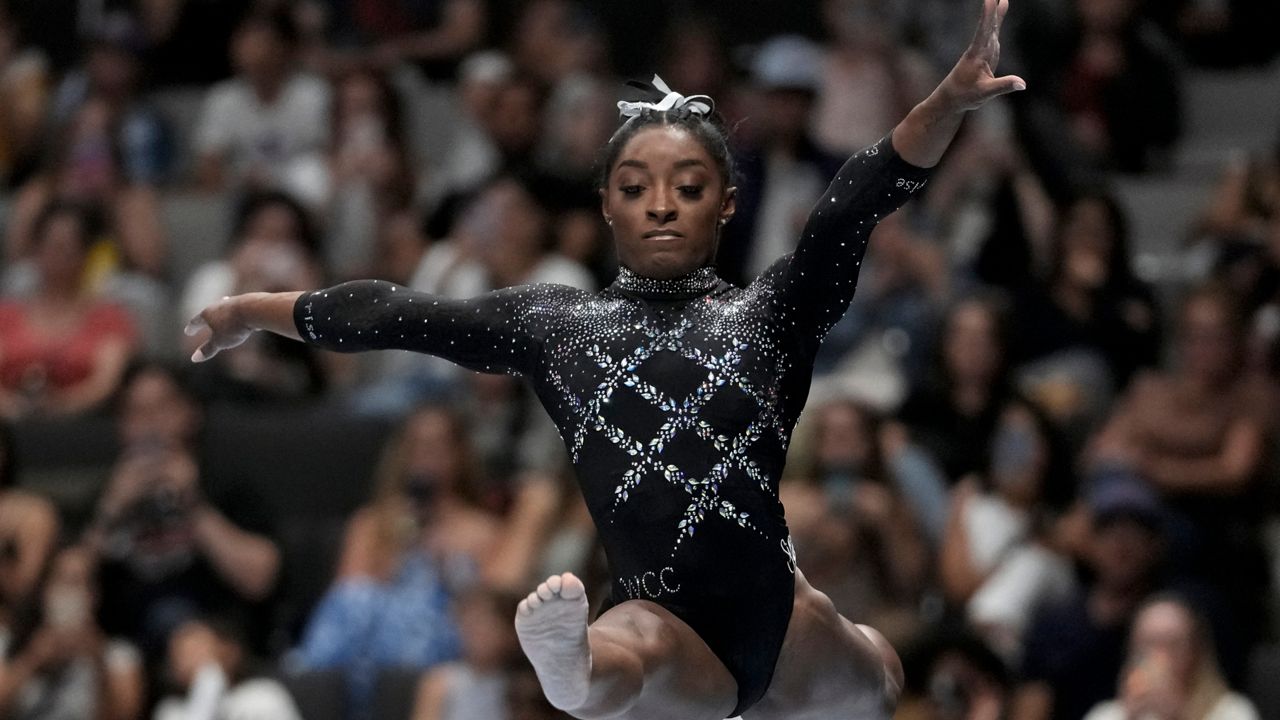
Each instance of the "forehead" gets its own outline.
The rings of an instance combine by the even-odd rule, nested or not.
[[[684,160],[695,159],[703,163],[709,171],[716,167],[714,159],[698,139],[686,129],[675,126],[651,126],[638,131],[624,146],[611,170],[616,170],[623,162],[632,161],[644,163],[652,170],[659,171],[669,169],[677,163]]]

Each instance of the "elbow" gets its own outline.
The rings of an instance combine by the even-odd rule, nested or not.
[[[242,578],[241,587],[242,595],[251,602],[261,602],[270,597],[276,588],[280,566],[280,555],[278,549],[271,545],[268,549],[264,549],[261,556],[253,566],[252,570]]]

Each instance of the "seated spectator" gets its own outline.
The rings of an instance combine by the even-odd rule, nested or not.
[[[1084,162],[1134,173],[1162,164],[1181,131],[1179,73],[1170,44],[1141,12],[1143,4],[1135,0],[1075,0],[1074,28],[1070,23],[1062,47],[1051,43],[1029,44],[1022,46],[1029,76],[1039,77],[1057,111],[1063,113],[1069,142],[1082,151]]]
[[[825,60],[814,121],[815,136],[821,144],[833,151],[848,155],[881,139],[911,107],[927,96],[934,82],[932,69],[925,58],[913,50],[902,36],[904,28],[893,16],[894,4],[880,0],[824,0],[821,4],[824,24],[835,41]]]
[[[443,0],[439,2],[424,3],[413,0],[346,0],[329,4],[336,10],[331,26],[338,49],[331,52],[326,64],[339,69],[346,69],[354,65],[369,65],[388,72],[404,62],[416,65],[428,79],[436,81],[453,80],[460,60],[480,46],[486,36],[489,21],[488,0]]]
[[[329,230],[326,246],[328,265],[340,279],[366,277],[376,260],[375,239],[385,218],[408,206],[414,196],[414,178],[405,137],[400,98],[385,76],[369,72],[352,72],[336,82],[333,115],[333,130],[328,162],[332,185],[326,206]]]
[[[988,450],[1001,414],[1013,397],[1008,375],[1007,330],[1003,304],[997,298],[973,296],[955,303],[946,315],[942,330],[940,361],[933,374],[911,392],[898,413],[898,418],[909,432],[911,440],[927,449],[940,465],[951,484],[968,474],[982,472],[987,466]]]
[[[133,180],[124,165],[114,109],[106,97],[90,96],[81,104],[58,131],[47,166],[18,190],[7,223],[6,256],[11,262],[33,257],[37,242],[39,216],[51,202],[73,202],[91,208],[103,218],[102,237],[94,233],[95,249],[88,271],[89,286],[95,290],[108,288],[108,280],[117,274],[130,273],[157,279],[164,275],[168,252],[168,241],[160,214],[160,200],[153,187]]]
[[[1146,602],[1136,614],[1130,636],[1128,659],[1118,684],[1118,697],[1094,707],[1086,716],[1086,720],[1126,720],[1130,718],[1178,718],[1182,720],[1259,720],[1258,712],[1248,699],[1230,690],[1223,678],[1215,657],[1212,635],[1206,623],[1189,604],[1174,595],[1160,595]]]
[[[1092,706],[1110,697],[1124,662],[1124,650],[1130,621],[1143,600],[1163,583],[1161,574],[1164,551],[1164,517],[1157,498],[1135,478],[1116,478],[1098,485],[1087,500],[1091,514],[1091,532],[1085,534],[1082,560],[1090,577],[1089,583],[1066,599],[1044,605],[1035,614],[1023,640],[1021,679],[1010,716],[1011,720],[1081,720]]]
[[[458,598],[454,611],[460,632],[462,648],[462,660],[437,666],[425,674],[420,682],[413,715],[414,720],[508,720],[511,716],[507,708],[508,683],[513,665],[518,665],[522,659],[511,618],[522,596],[505,594],[479,589]]]
[[[941,628],[928,635],[913,648],[908,648],[903,660],[907,670],[907,690],[895,716],[903,720],[996,720],[1007,717],[1012,693],[1012,673],[1000,656],[984,643],[982,639],[964,629]]]
[[[496,554],[500,528],[499,519],[477,508],[477,470],[465,431],[456,413],[444,406],[426,406],[411,415],[387,447],[372,503],[358,511],[349,523],[333,585],[320,601],[305,631],[296,658],[305,669],[342,669],[347,677],[351,714],[360,718],[369,712],[378,670],[389,667],[427,669],[460,656],[458,629],[448,612],[452,598],[483,581]]]
[[[1048,496],[1063,492],[1056,487],[1065,484],[1064,459],[1047,423],[1024,406],[1012,406],[1004,412],[992,443],[990,469],[984,476],[967,478],[953,489],[950,516],[940,552],[939,570],[943,590],[949,600],[962,607],[968,622],[1004,660],[1015,663],[1022,646],[1022,637],[1038,605],[1063,599],[1075,588],[1071,564],[1052,545]]]
[[[133,720],[141,715],[144,699],[144,678],[141,659],[135,647],[122,640],[109,639],[94,619],[98,598],[92,555],[80,547],[61,551],[51,563],[36,622],[17,635],[0,660],[0,715],[11,720],[38,720],[84,718],[98,718],[102,720]]]
[[[430,243],[409,283],[413,289],[454,298],[468,298],[487,291],[515,285],[553,283],[588,289],[595,287],[590,273],[581,265],[551,250],[551,215],[522,179],[504,175],[489,183],[467,207],[449,239]],[[358,389],[355,404],[360,411],[378,414],[403,414],[411,405],[437,398],[462,382],[461,368],[438,358],[405,352],[361,356],[362,376],[371,379],[370,385]]]
[[[45,497],[17,488],[17,464],[12,433],[8,425],[0,420],[0,657],[6,656],[13,640],[15,625],[21,622],[36,597],[36,592],[58,537],[60,524],[56,509]]]
[[[51,114],[53,127],[60,127],[71,120],[85,103],[95,99],[104,102],[110,114],[123,177],[127,182],[143,185],[154,185],[168,178],[173,159],[173,151],[169,129],[157,112],[138,97],[144,68],[142,64],[146,40],[142,29],[132,15],[123,11],[111,11],[97,21],[86,37],[82,66],[66,73],[55,94]]]
[[[270,535],[270,513],[250,487],[205,487],[194,447],[203,421],[203,410],[172,369],[153,364],[136,367],[122,391],[116,427],[121,450],[84,539],[101,564],[102,616],[105,629],[136,640],[151,660],[160,657],[172,632],[184,621],[207,614],[230,618],[252,630],[252,638],[266,644],[266,602],[273,592],[280,567],[280,551]]]
[[[136,350],[137,330],[129,314],[119,306],[94,299],[83,287],[93,234],[90,214],[81,206],[59,203],[47,206],[34,223],[35,282],[31,295],[25,299],[0,301],[0,416],[11,419],[34,415],[71,416],[96,410],[118,389],[126,366]]]
[[[1080,194],[1063,209],[1049,259],[1048,275],[1043,282],[1026,277],[1015,304],[1012,354],[1018,364],[1050,358],[1074,350],[1084,350],[1100,357],[1109,369],[1114,388],[1122,390],[1137,370],[1155,365],[1160,345],[1158,311],[1152,289],[1137,279],[1132,270],[1126,218],[1116,199],[1107,193],[1097,191]]]
[[[1265,586],[1265,562],[1250,530],[1260,521],[1255,485],[1265,461],[1269,414],[1275,401],[1269,385],[1241,371],[1245,320],[1232,294],[1218,286],[1204,286],[1189,294],[1179,316],[1178,341],[1179,362],[1171,369],[1138,377],[1094,442],[1094,461],[1125,464],[1151,483],[1174,511],[1175,522],[1171,527],[1172,555],[1186,572],[1202,573],[1213,581],[1223,583],[1246,625],[1258,616],[1260,589]]]
[[[855,400],[833,399],[816,406],[792,447],[787,479],[781,490],[799,562],[808,578],[830,596],[842,615],[862,618],[892,639],[912,636],[917,620],[901,610],[917,603],[926,584],[930,558],[928,548],[908,505],[900,497],[885,465],[879,439],[879,418]]]
[[[198,179],[207,191],[220,191],[230,188],[255,190],[282,189],[310,202],[319,202],[326,194],[329,181],[323,155],[328,143],[330,90],[323,80],[297,72],[295,55],[297,31],[286,8],[253,12],[241,23],[232,39],[231,52],[237,75],[210,88],[195,138]]]
[[[207,305],[227,295],[256,291],[271,292],[321,286],[324,276],[319,235],[307,210],[288,194],[272,191],[252,194],[240,205],[225,258],[203,264],[188,280],[180,306],[186,320],[196,316]],[[204,397],[249,401],[296,399],[320,394],[329,379],[320,354],[292,342],[262,338],[246,342],[245,352],[225,356],[199,367],[196,380]],[[188,336],[184,348],[192,353],[200,344]]]
[[[841,166],[845,158],[826,151],[813,139],[810,130],[813,108],[819,93],[822,68],[822,51],[816,44],[797,36],[781,36],[770,40],[757,51],[751,66],[752,90],[757,112],[753,113],[753,143],[738,155],[738,169],[742,176],[733,222],[724,228],[716,270],[728,281],[744,287],[782,256],[795,250],[810,210]]]
[[[165,697],[155,709],[153,720],[214,720],[224,718],[238,720],[303,720],[288,690],[277,680],[250,672],[249,653],[238,629],[228,623],[199,619],[186,622],[174,632],[168,644],[166,676],[172,681],[175,690],[186,695]]]
[[[51,81],[48,59],[41,51],[24,43],[19,25],[6,4],[0,7],[0,183],[9,190],[22,185],[38,167]]]

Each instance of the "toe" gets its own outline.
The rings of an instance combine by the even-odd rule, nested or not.
[[[571,573],[564,573],[561,578],[560,596],[566,599],[577,599],[585,596],[585,586],[580,579]]]
[[[547,583],[544,582],[537,587],[536,592],[537,596],[544,600],[551,600],[555,595]]]
[[[545,584],[546,584],[553,593],[560,594],[562,587],[562,577],[557,575],[549,578]]]

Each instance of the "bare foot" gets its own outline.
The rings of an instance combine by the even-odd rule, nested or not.
[[[521,646],[533,665],[548,701],[557,708],[568,711],[582,706],[587,701],[591,668],[591,658],[587,632],[588,603],[583,582],[571,573],[551,576],[519,604],[515,619],[515,625]]]

